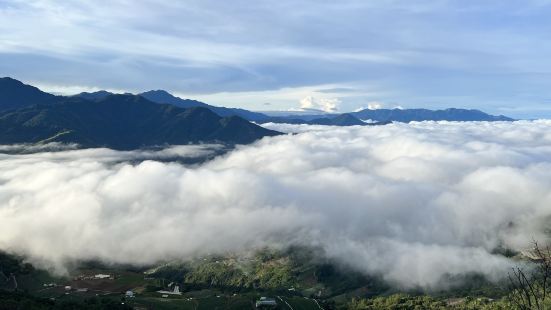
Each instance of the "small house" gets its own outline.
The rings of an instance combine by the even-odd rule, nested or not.
[[[255,303],[256,308],[270,308],[278,306],[276,301],[274,298],[262,297],[257,301],[256,300],[256,305]]]

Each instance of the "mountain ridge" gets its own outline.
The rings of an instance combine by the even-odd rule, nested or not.
[[[232,116],[239,116],[251,121],[258,121],[270,118],[266,115],[259,112],[255,112],[239,108],[231,108],[215,106],[199,101],[191,99],[185,99],[175,96],[164,90],[151,90],[137,94],[153,102],[164,104],[172,104],[181,107],[192,107],[199,106],[208,108],[217,114],[223,117]]]
[[[0,113],[0,144],[57,142],[76,143],[84,147],[107,147],[115,149],[133,149],[152,146],[178,144],[203,143],[247,144],[266,136],[274,136],[281,133],[266,129],[240,118],[230,120],[223,118],[206,108],[200,107],[184,109],[171,105],[164,105],[153,103],[140,96],[132,95],[111,95],[102,100],[93,102],[79,98],[70,98],[65,101],[54,104],[37,104],[22,109]]]
[[[513,121],[514,119],[501,115],[491,115],[476,109],[447,108],[447,109],[438,110],[420,109],[374,109],[376,110],[366,109],[350,113],[353,115],[361,119],[367,120],[368,119],[375,121],[396,121],[400,122],[423,121],[505,121]]]
[[[238,108],[231,108],[214,106],[197,100],[179,98],[164,90],[159,89],[143,92],[137,95],[157,104],[170,104],[181,108],[200,107],[207,108],[222,117],[239,116],[249,121],[260,123],[274,122],[278,123],[330,125],[339,126],[350,126],[350,124],[363,125],[360,120],[371,120],[382,124],[394,121],[400,122],[423,121],[513,121],[514,119],[501,115],[491,115],[476,109],[469,109],[451,108],[440,110],[418,109],[379,109],[375,110],[365,109],[360,111],[338,114],[316,115],[291,115],[271,116],[261,113]],[[80,98],[92,101],[100,101],[116,94],[103,90],[89,93],[85,92],[69,97],[57,96],[44,92],[33,86],[25,84],[12,78],[0,78],[0,112],[22,108],[34,104],[53,104],[65,101],[69,98]],[[342,116],[341,122],[330,120]],[[351,116],[359,120],[350,119]]]
[[[59,100],[61,96],[57,96],[42,91],[36,87],[24,83],[15,79],[8,77],[2,77],[0,80],[0,111],[12,110],[22,108],[29,105],[29,103],[36,104],[52,104]]]

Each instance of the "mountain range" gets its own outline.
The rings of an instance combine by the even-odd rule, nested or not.
[[[314,116],[309,115],[305,118],[298,118],[297,116],[277,117],[273,117],[260,121],[256,121],[259,123],[270,123],[268,122],[276,123],[299,124],[315,125],[338,126],[373,126],[384,125],[392,122],[390,121],[366,122],[361,120],[356,117],[351,113],[345,113],[341,114],[316,115]]]
[[[249,143],[266,136],[273,136],[281,133],[266,129],[256,124],[270,122],[281,123],[341,126],[354,126],[383,125],[393,121],[404,122],[430,120],[469,121],[509,121],[513,119],[503,116],[493,116],[477,110],[455,109],[438,110],[416,109],[394,109],[364,110],[356,112],[340,114],[270,116],[266,114],[242,109],[213,106],[199,101],[179,98],[163,90],[152,90],[135,95],[130,93],[119,95],[104,91],[82,93],[72,96],[58,96],[44,92],[35,87],[10,78],[0,78],[0,144],[55,142],[76,143],[84,147],[108,147],[116,149],[129,149],[170,144],[206,143],[243,144]],[[361,121],[370,119],[371,123]]]
[[[202,107],[207,108],[222,117],[233,116],[238,116],[251,121],[259,121],[268,119],[269,117],[261,113],[249,111],[244,109],[220,107],[207,104],[199,101],[188,99],[183,99],[175,96],[163,90],[151,90],[138,94],[138,95],[152,102],[162,104],[170,104],[181,108]],[[96,101],[101,100],[111,95],[115,94],[104,90],[90,93],[89,92],[85,92],[75,95],[76,96],[84,99]]]
[[[279,123],[304,124],[314,124],[340,126],[363,125],[377,125],[377,121],[383,124],[390,122],[433,121],[513,121],[513,119],[502,115],[496,116],[485,113],[479,110],[451,108],[443,110],[415,109],[375,109],[377,110],[365,109],[359,111],[341,114],[307,114],[297,115],[293,114],[285,115],[271,116],[264,113],[248,111],[244,109],[220,107],[207,104],[199,101],[188,99],[183,99],[173,95],[163,90],[153,90],[138,94],[155,103],[170,104],[183,108],[196,107],[204,107],[209,109],[223,117],[235,115],[257,123],[266,123],[270,122]],[[93,93],[83,93],[75,95],[87,99],[91,98],[100,99],[113,94],[105,91],[101,91]],[[376,123],[366,123],[361,120],[370,120]]]
[[[115,149],[128,149],[171,144],[206,143],[247,144],[266,136],[273,136],[281,133],[266,129],[237,116],[222,117],[205,107],[182,108],[174,105],[154,103],[141,96],[129,94],[119,95],[110,95],[93,98],[55,96],[42,92],[36,88],[12,79],[0,79],[0,112],[0,144],[60,142],[69,143],[76,143],[84,147],[107,147]]]
[[[513,121],[513,119],[502,115],[497,116],[491,115],[475,109],[464,109],[451,108],[443,110],[413,109],[378,109],[374,110],[366,109],[352,113],[355,117],[366,120],[381,121],[395,121],[400,122],[423,121],[496,121]]]

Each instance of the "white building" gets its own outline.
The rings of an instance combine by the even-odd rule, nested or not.
[[[179,286],[177,285],[175,285],[173,290],[172,291],[166,290],[161,290],[157,292],[163,294],[178,295],[182,295],[182,294],[179,289]]]
[[[266,297],[262,297],[257,301],[256,302],[256,308],[267,307],[273,307],[277,306],[277,303],[275,299]]]
[[[97,279],[106,279],[111,277],[110,275],[106,274],[98,274],[94,275],[94,278]]]

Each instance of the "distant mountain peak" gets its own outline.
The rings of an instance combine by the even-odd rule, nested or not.
[[[11,83],[9,82],[13,83],[27,85],[22,82],[16,79],[9,77],[1,77],[0,80],[0,82],[7,83]]]
[[[187,99],[183,99],[173,95],[165,90],[151,90],[139,94],[139,96],[143,97],[155,103],[166,104],[171,104],[179,107],[186,108],[201,106],[204,107],[210,107],[206,104],[195,100]]]
[[[10,77],[0,78],[0,111],[3,111],[17,109],[36,104],[50,104],[55,102],[58,97],[56,96],[42,91],[36,87],[24,83]]]
[[[164,90],[152,90],[138,94],[141,96],[153,102],[163,104],[171,104],[182,108],[199,107],[204,107],[209,109],[220,116],[224,117],[236,115],[244,118],[250,121],[259,121],[269,118],[265,114],[259,113],[237,108],[230,108],[214,106],[196,100],[188,99],[183,99],[173,95]]]
[[[336,120],[360,120],[351,114],[349,113],[348,113],[344,113],[339,115],[334,118]]]
[[[102,90],[98,90],[100,91],[90,92],[83,92],[76,95],[75,96],[88,100],[96,101],[105,99],[105,98],[109,96],[114,95],[114,93],[108,91]]]
[[[312,124],[325,125],[338,126],[358,126],[356,125],[362,126],[369,125],[349,113],[345,113],[336,116],[330,117],[325,117],[312,120],[307,123]]]
[[[24,83],[16,79],[9,77],[4,77],[0,78],[0,87],[9,87],[7,86],[13,87],[31,89],[37,90],[41,92],[37,87],[30,85]]]
[[[378,109],[374,110],[366,109],[350,113],[356,117],[364,120],[369,119],[376,121],[396,121],[400,122],[423,121],[511,121],[514,119],[501,115],[491,115],[476,109],[449,108],[441,110],[417,109]]]
[[[142,93],[139,95],[149,94],[162,95],[172,97],[177,97],[165,90],[159,89],[157,90],[150,90]]]
[[[186,100],[173,95],[167,91],[165,90],[159,89],[157,90],[150,90],[139,94],[139,95],[152,101],[158,103],[163,103],[172,104],[178,101],[179,100]],[[162,102],[162,101],[166,101],[167,102]]]

